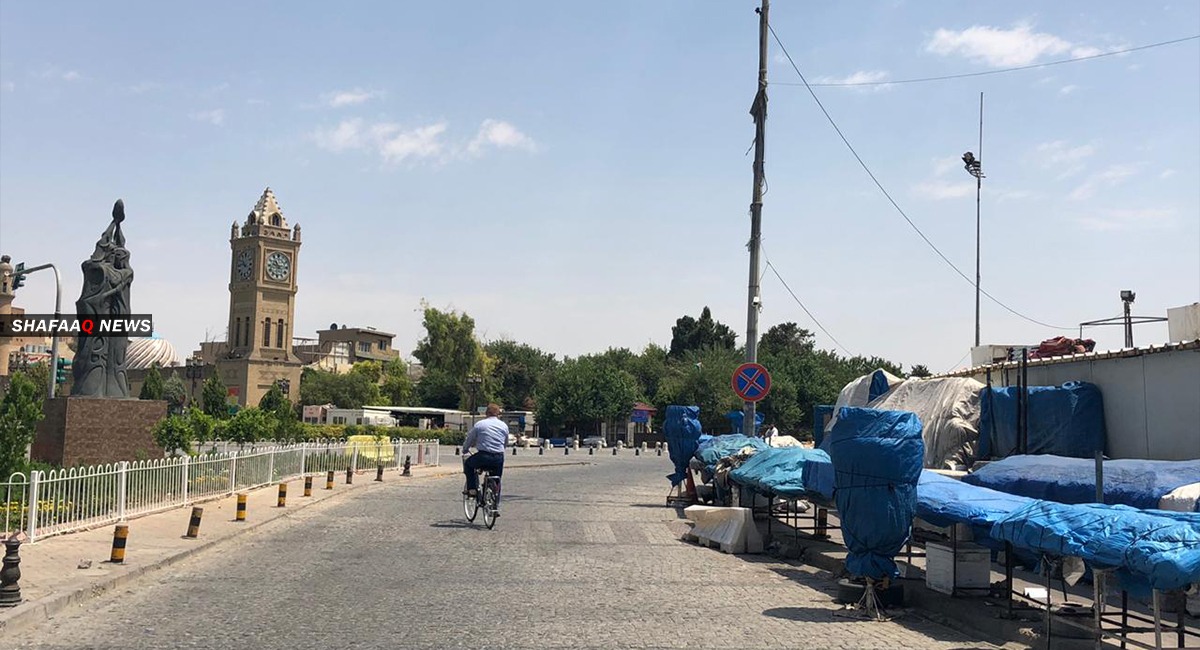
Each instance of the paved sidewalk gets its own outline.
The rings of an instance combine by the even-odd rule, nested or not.
[[[246,522],[235,522],[236,496],[226,496],[194,505],[204,508],[198,539],[185,538],[193,506],[180,507],[128,520],[129,529],[124,564],[109,564],[114,524],[103,525],[94,529],[42,539],[33,544],[23,544],[20,549],[21,591],[23,603],[15,607],[0,609],[0,635],[47,620],[64,609],[118,588],[146,573],[162,569],[202,550],[289,516],[309,506],[354,494],[363,494],[390,484],[460,474],[461,466],[451,449],[450,453],[443,453],[441,467],[412,467],[412,477],[404,477],[396,470],[385,471],[383,483],[374,482],[376,471],[364,470],[356,474],[351,485],[345,485],[345,472],[336,473],[334,490],[325,490],[325,475],[313,476],[312,497],[303,497],[304,479],[288,481],[286,507],[277,507],[278,483],[248,492]],[[583,459],[572,457],[567,459],[546,457],[509,459],[508,468],[579,464]]]

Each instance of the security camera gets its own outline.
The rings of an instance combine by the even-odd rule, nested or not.
[[[752,304],[756,306],[761,306],[761,297],[757,296],[756,296],[752,298]]]
[[[1135,301],[1136,293],[1130,290],[1121,290],[1120,296],[1122,301],[1131,303]]]

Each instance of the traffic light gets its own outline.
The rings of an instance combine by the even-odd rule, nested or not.
[[[62,359],[58,359],[55,374],[55,379],[56,383],[61,384],[65,383],[72,368],[72,361]]]
[[[13,272],[12,290],[18,289],[24,285],[25,277],[25,263],[20,261],[16,266]]]

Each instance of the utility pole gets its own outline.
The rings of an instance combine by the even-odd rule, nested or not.
[[[976,175],[977,188],[976,253],[975,330],[975,347],[979,347],[981,343],[980,328],[980,269],[981,243],[980,210],[982,173]],[[982,161],[983,117],[984,104],[983,101],[984,95],[981,91],[980,99],[979,144],[979,160]]]
[[[975,347],[979,347],[981,342],[980,329],[980,264],[981,236],[980,221],[981,181],[984,176],[981,165],[983,132],[983,94],[981,91],[980,96],[979,145],[979,157],[969,151],[961,156],[967,172],[976,178],[977,182],[976,211],[976,267],[975,290]]]
[[[767,114],[767,57],[769,0],[762,0],[761,8],[756,10],[760,17],[758,89],[750,112],[755,122],[755,156],[753,166],[753,187],[751,209],[751,235],[749,243],[750,259],[748,297],[748,313],[745,361],[749,363],[757,363],[758,318],[761,307],[759,259],[760,251],[762,203],[764,178],[765,126]],[[756,403],[748,400],[744,405],[743,430],[744,435],[756,435]]]

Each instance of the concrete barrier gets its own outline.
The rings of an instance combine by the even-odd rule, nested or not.
[[[723,552],[734,554],[753,553],[763,553],[763,540],[753,520],[751,508],[701,506],[690,506],[684,509],[686,517],[696,523],[690,535],[701,544],[719,549]]]

